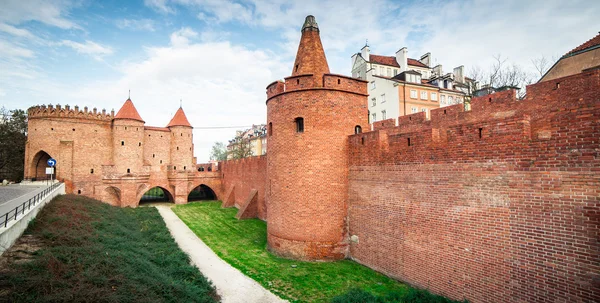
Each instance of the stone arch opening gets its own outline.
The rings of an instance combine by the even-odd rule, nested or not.
[[[40,150],[33,158],[30,167],[30,173],[29,171],[30,176],[28,176],[32,181],[41,180],[46,180],[50,178],[50,176],[46,174],[46,168],[50,166],[48,166],[47,162],[51,157],[46,151]],[[56,174],[57,170],[57,166],[55,166],[54,171],[54,179],[58,179]]]
[[[144,192],[144,193],[140,199],[139,204],[159,202],[169,202],[174,203],[174,199],[172,195],[168,190],[164,188],[159,186],[156,186],[151,188]]]
[[[217,200],[217,197],[214,191],[208,186],[204,184],[201,184],[195,188],[189,193],[188,198],[188,202],[197,201],[202,201]]]
[[[104,189],[103,201],[105,201],[114,206],[120,206],[121,204],[121,190],[118,188],[113,186],[109,186]]]

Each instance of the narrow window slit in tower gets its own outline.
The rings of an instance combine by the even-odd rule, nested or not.
[[[94,169],[92,169],[94,168],[90,169],[90,173],[93,174],[94,173]]]
[[[184,166],[184,170],[186,170],[186,166]]]
[[[304,121],[302,117],[297,117],[296,119],[295,117],[296,131],[298,133],[303,133],[304,131]]]
[[[448,111],[444,110],[444,114],[447,114],[447,112]]]
[[[78,190],[78,194],[81,194],[81,190]]]
[[[408,146],[411,146],[411,140],[412,139],[408,138],[407,139]]]
[[[164,163],[162,162],[164,161],[160,160],[160,164]]]
[[[339,86],[340,83],[341,85],[341,80],[339,79],[337,81]]]
[[[556,84],[556,88],[557,90],[560,86],[560,84],[558,81]]]
[[[361,137],[361,144],[364,145],[365,143],[365,138],[363,137]]]
[[[479,137],[481,140],[482,136],[482,132],[483,128],[479,128]]]
[[[297,64],[296,63],[295,70],[297,73],[298,69],[299,65]]]
[[[297,84],[299,85],[299,81],[300,82],[298,78],[297,80]]]
[[[141,142],[139,142],[138,146],[141,146]]]
[[[121,141],[121,146],[124,146],[124,141]]]
[[[489,102],[493,101],[492,100],[491,96],[489,99]]]
[[[75,128],[73,128],[72,131],[75,131]]]
[[[130,169],[128,167],[127,172],[128,173],[130,173]]]
[[[153,154],[152,157],[155,158],[155,154]]]
[[[271,136],[272,136],[272,130],[273,132],[272,127],[272,122],[270,122],[268,128],[268,135]]]
[[[362,133],[362,129],[361,126],[357,125],[356,127],[355,125],[355,134],[358,134]]]
[[[179,147],[177,147],[177,150],[179,150]]]

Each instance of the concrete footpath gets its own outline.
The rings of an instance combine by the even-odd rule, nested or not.
[[[192,264],[196,266],[215,286],[219,295],[224,303],[254,303],[287,302],[267,290],[255,281],[245,275],[221,259],[189,229],[181,219],[171,210],[169,206],[155,206],[163,218],[174,239],[182,250],[190,257]]]

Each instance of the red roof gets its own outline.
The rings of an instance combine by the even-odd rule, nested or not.
[[[400,67],[396,61],[396,57],[392,56],[371,55],[369,56],[371,64],[372,63],[379,64],[397,67]],[[420,67],[428,68],[428,66],[417,60],[416,59],[408,58],[407,60],[407,64],[410,65]]]
[[[182,108],[180,107],[175,114],[167,126],[168,127],[177,126],[181,126],[192,127],[187,118]]]
[[[124,104],[115,116],[114,118],[117,119],[129,119],[144,122],[130,99],[127,99]]]
[[[577,47],[565,54],[565,56],[571,55],[577,52],[582,51],[586,49],[590,48],[594,46],[600,45],[600,33],[594,37],[586,42]]]

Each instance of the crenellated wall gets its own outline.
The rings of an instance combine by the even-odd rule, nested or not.
[[[348,202],[349,234],[357,236],[350,246],[351,258],[388,275],[454,299],[467,299],[472,302],[600,302],[600,204],[600,70],[596,69],[582,74],[532,85],[527,88],[527,99],[518,101],[513,90],[473,99],[470,112],[459,105],[432,110],[430,121],[422,113],[400,117],[398,127],[382,122],[375,131],[351,136]]]

